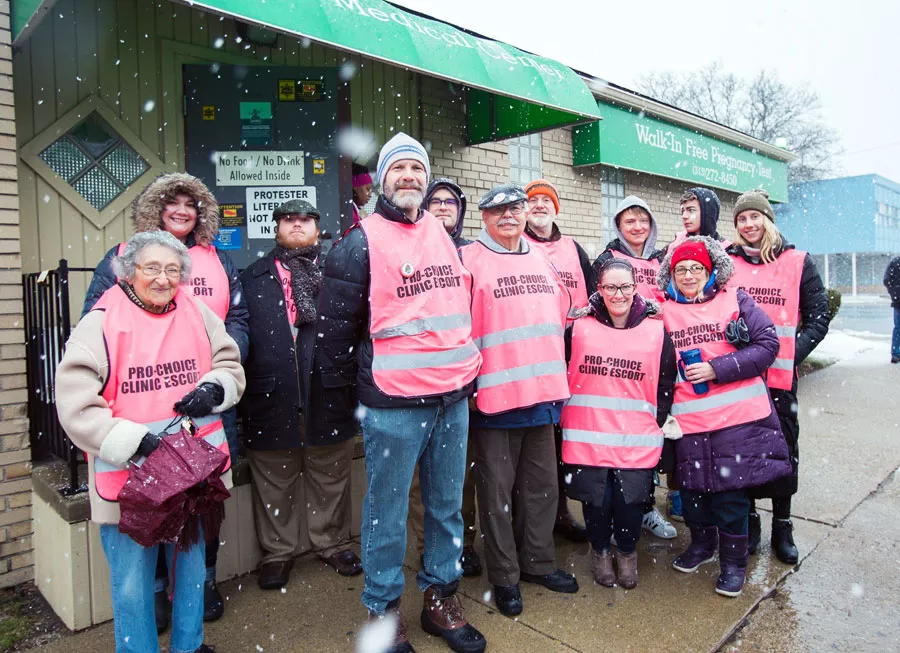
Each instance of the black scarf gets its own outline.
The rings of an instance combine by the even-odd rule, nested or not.
[[[317,316],[317,306],[316,299],[322,284],[322,274],[316,261],[321,251],[320,243],[314,245],[290,249],[276,243],[274,250],[274,257],[284,265],[291,273],[291,291],[297,312],[297,316],[294,326],[299,326],[314,322]]]

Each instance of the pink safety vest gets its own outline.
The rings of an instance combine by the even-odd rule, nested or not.
[[[370,269],[370,336],[373,348],[372,372],[375,385],[385,395],[410,398],[438,395],[461,389],[475,378],[481,363],[481,356],[472,340],[470,307],[472,276],[461,264],[458,253],[440,221],[425,211],[415,224],[391,221],[374,212],[359,223],[367,237]]]
[[[169,425],[176,416],[172,405],[197,386],[198,381],[211,369],[210,341],[200,312],[183,290],[179,288],[174,299],[177,308],[164,314],[152,314],[133,303],[118,285],[106,290],[93,310],[105,310],[103,333],[109,359],[109,375],[102,393],[114,416],[144,425],[152,432],[177,432],[181,424]],[[94,457],[89,458],[94,467],[96,490],[100,497],[115,502],[130,472]],[[197,429],[195,434],[228,455],[229,450],[220,416],[211,415],[205,418],[192,419]],[[140,466],[145,459],[141,457],[135,464]],[[230,467],[230,457],[226,470]]]
[[[709,382],[709,392],[698,396],[690,383],[679,374],[675,389],[673,406],[671,413],[685,434],[710,432],[762,419],[771,414],[771,407],[765,382],[761,376],[725,384]],[[671,300],[666,301],[663,319],[678,354],[683,351],[699,348],[704,362],[737,350],[725,340],[724,331],[728,322],[739,317],[739,307],[735,291],[724,287],[713,298],[705,302],[684,304]]]
[[[787,249],[782,252],[772,264],[749,264],[742,256],[732,256],[734,274],[728,283],[729,287],[740,288],[749,294],[774,322],[780,345],[778,356],[767,372],[767,383],[770,388],[788,390],[792,388],[794,377],[794,365],[797,329],[800,316],[800,297],[799,292],[806,253],[795,249]]]
[[[495,252],[478,241],[461,248],[463,263],[472,273],[474,280],[472,304],[472,333],[483,357],[483,363],[476,381],[478,410],[486,414],[495,414],[568,398],[563,334],[570,305],[570,296],[554,267],[542,251],[531,247],[525,254],[503,254]]]
[[[576,465],[622,469],[645,469],[654,467],[661,457],[664,435],[656,420],[660,361],[664,339],[663,320],[648,318],[632,329],[617,329],[602,324],[590,315],[575,321],[572,334],[572,352],[568,370],[568,382],[572,395],[562,411],[562,461]]]
[[[292,276],[290,270],[285,267],[278,259],[275,263],[278,272],[283,291],[287,316],[290,326],[293,328],[296,322],[297,312],[296,304],[295,304],[291,287],[291,280]]]
[[[686,231],[681,231],[676,233],[675,239],[667,246],[667,255],[671,255],[672,252],[675,248],[686,240],[688,236]]]
[[[230,307],[230,282],[214,246],[195,245],[189,248],[188,252],[192,260],[191,278],[183,284],[185,292],[204,302],[218,317],[224,321]],[[118,247],[118,256],[123,253],[126,243],[120,243]]]
[[[626,260],[631,263],[634,269],[637,294],[646,299],[651,299],[661,303],[665,301],[665,294],[657,287],[657,277],[660,267],[660,261],[655,258],[650,260],[633,257],[616,250],[610,250],[612,254],[615,258]]]
[[[588,289],[581,266],[575,240],[568,236],[563,235],[560,239],[550,242],[536,240],[525,234],[530,246],[540,249],[550,260],[556,268],[563,283],[571,296],[572,303],[571,308],[578,309],[588,305],[588,295],[597,289]]]

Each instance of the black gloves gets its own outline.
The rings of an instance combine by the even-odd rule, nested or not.
[[[219,385],[214,383],[206,382],[185,395],[181,400],[175,403],[173,407],[176,412],[194,418],[204,417],[210,414],[214,408],[220,405],[224,399],[224,389]]]
[[[728,323],[725,330],[725,335],[726,341],[737,349],[741,349],[750,343],[749,333],[748,328],[743,318],[741,317],[736,320],[733,320]]]
[[[148,432],[143,437],[139,445],[136,453],[141,456],[147,457],[156,450],[167,433],[156,433]]]

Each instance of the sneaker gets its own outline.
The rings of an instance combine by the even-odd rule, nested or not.
[[[684,522],[682,506],[682,501],[680,491],[669,491],[667,494],[667,510],[669,518],[676,521]]]
[[[890,362],[893,364],[900,363],[900,356],[892,356]]]
[[[643,515],[642,528],[650,532],[657,537],[663,539],[673,539],[677,537],[677,532],[674,526],[663,518],[659,512],[655,507]]]

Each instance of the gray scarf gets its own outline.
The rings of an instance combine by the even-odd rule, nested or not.
[[[277,243],[274,250],[274,257],[284,265],[291,273],[291,286],[292,296],[297,310],[296,327],[314,322],[317,316],[317,304],[316,299],[322,284],[322,274],[316,261],[321,251],[320,243],[291,250]]]

